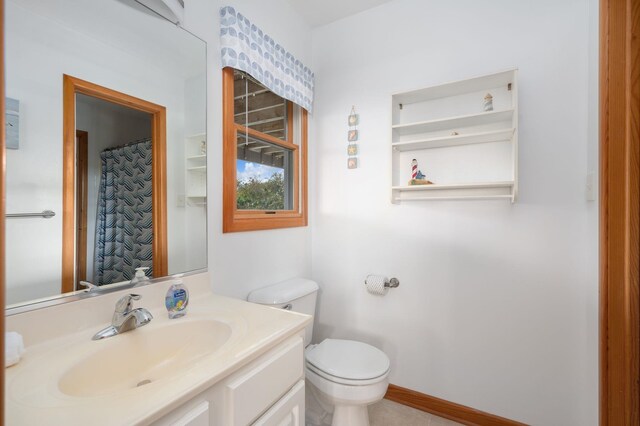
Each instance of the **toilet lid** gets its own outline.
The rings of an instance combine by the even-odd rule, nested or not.
[[[346,379],[357,380],[363,380],[375,378],[383,375],[388,372],[390,365],[389,359],[384,352],[370,345],[357,341],[334,339],[326,339],[321,343],[313,347],[306,351],[306,361],[318,369],[332,376]]]

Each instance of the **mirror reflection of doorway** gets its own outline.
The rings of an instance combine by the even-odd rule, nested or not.
[[[76,228],[76,277],[75,288],[79,289],[79,281],[87,281],[87,225],[88,219],[87,215],[88,177],[88,132],[80,130],[76,130]]]
[[[152,127],[152,118],[151,114],[82,94],[76,94],[76,249],[76,265],[75,290],[84,289],[79,281],[88,281],[96,285],[103,285],[132,279],[136,267],[149,267],[148,273],[153,274],[152,243],[152,151],[151,147]]]
[[[166,275],[166,200],[165,108],[160,106],[65,75],[65,135],[64,162],[71,165],[72,177],[65,171],[64,180],[62,292],[85,289],[79,281],[88,281],[98,286],[131,280],[137,267],[149,267],[148,277]]]

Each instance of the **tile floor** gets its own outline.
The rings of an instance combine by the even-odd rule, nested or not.
[[[369,407],[370,426],[461,426],[461,424],[406,406],[384,399],[383,400]]]

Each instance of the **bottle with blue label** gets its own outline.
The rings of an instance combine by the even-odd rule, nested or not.
[[[188,290],[181,279],[177,279],[169,288],[166,294],[165,301],[165,305],[167,309],[169,318],[172,319],[184,316],[187,312],[187,307],[189,299],[189,295]]]

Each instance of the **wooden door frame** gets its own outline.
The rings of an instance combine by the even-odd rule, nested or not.
[[[6,132],[1,130],[0,135],[0,302],[1,306],[6,306],[5,289],[5,279],[6,271],[5,264],[6,260],[5,242],[6,184],[5,180],[6,172],[6,144],[5,140]],[[6,129],[5,114],[5,51],[4,47],[5,35],[5,23],[4,0],[0,0],[0,129]],[[0,370],[0,426],[4,425],[5,411],[5,385],[4,368]],[[4,366],[5,362],[5,340],[3,337],[0,341],[0,363]],[[5,314],[0,317],[0,335],[4,337],[5,331]]]
[[[167,254],[166,169],[166,108],[162,106],[83,80],[64,74],[63,79],[63,196],[62,281],[61,292],[65,293],[74,290],[75,228],[75,145],[76,125],[75,121],[76,101],[76,94],[83,94],[151,114],[152,118],[152,146],[153,152],[152,179],[153,193],[152,197],[153,233],[153,269],[155,277],[166,276],[168,271]]]
[[[640,218],[639,160],[640,147],[640,0],[600,0],[600,422],[600,426],[640,425],[640,365],[640,295],[639,290]]]
[[[76,141],[77,145],[76,154],[76,164],[79,170],[79,174],[76,174],[76,200],[81,200],[81,203],[77,203],[76,210],[76,257],[75,270],[76,274],[80,271],[84,272],[84,276],[76,276],[74,282],[74,290],[78,290],[78,284],[80,280],[87,280],[86,272],[87,254],[87,200],[88,192],[87,188],[88,174],[88,132],[81,130],[76,130]],[[80,233],[82,228],[82,236]]]

